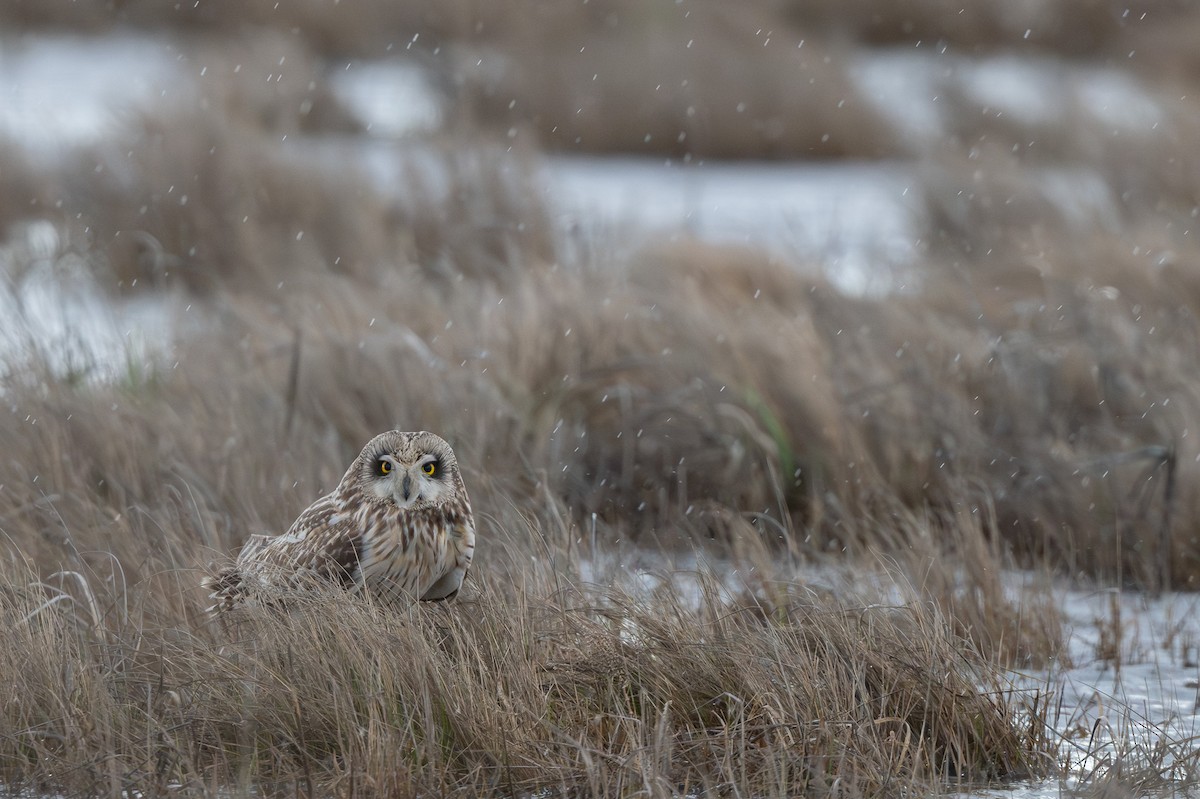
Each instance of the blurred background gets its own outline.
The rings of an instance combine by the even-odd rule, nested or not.
[[[970,528],[1018,561],[1161,586],[1200,577],[1194,485],[1197,458],[1200,169],[1200,5],[1190,0],[808,0],[437,0],[9,0],[0,6],[0,360],[13,412],[6,439],[23,441],[51,386],[92,401],[90,428],[128,435],[131,413],[163,473],[203,498],[195,541],[225,551],[252,529],[279,527],[379,428],[425,426],[447,433],[492,504],[560,501],[568,518],[600,539],[767,537],[797,554],[910,543],[914,527],[948,541]],[[161,488],[122,473],[123,462],[90,452],[96,481],[77,487],[102,507],[159,506]],[[40,496],[33,454],[2,476],[13,508]],[[250,476],[241,487],[215,479],[236,451]]]

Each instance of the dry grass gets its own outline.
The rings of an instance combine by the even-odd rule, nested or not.
[[[380,54],[389,42],[406,42],[414,31],[439,40],[503,40],[538,21],[570,17],[575,24],[615,27],[657,15],[660,21],[678,13],[668,3],[638,4],[623,0],[598,0],[565,10],[546,0],[510,0],[494,3],[410,1],[395,3],[374,0],[349,7],[320,0],[299,0],[281,5],[268,0],[218,0],[175,7],[144,0],[127,0],[117,5],[101,0],[14,0],[3,8],[3,21],[17,27],[67,26],[87,30],[104,30],[118,24],[226,31],[257,27],[294,30],[326,52]],[[941,40],[969,50],[1033,46],[1064,54],[1090,55],[1135,32],[1162,30],[1186,17],[1190,7],[1186,0],[1163,3],[1124,3],[1092,0],[1082,3],[1060,0],[1028,6],[999,7],[985,0],[951,3],[946,0],[906,0],[894,3],[860,0],[851,3],[756,0],[745,5],[746,13],[781,28],[789,23],[809,32],[879,44]],[[697,2],[690,5],[701,16],[721,4]],[[679,11],[677,25],[688,19]]]
[[[565,795],[669,794],[697,789],[763,795],[876,795],[1042,772],[1048,766],[1045,731],[997,684],[991,665],[925,600],[881,607],[870,590],[835,601],[790,585],[787,571],[771,571],[775,548],[741,539],[739,557],[761,564],[750,595],[731,602],[720,573],[703,573],[695,594],[592,588],[580,583],[581,534],[568,509],[531,481],[537,477],[505,436],[511,421],[456,402],[491,403],[481,379],[416,382],[410,376],[428,370],[404,335],[340,347],[336,329],[348,321],[328,296],[328,338],[304,339],[300,407],[292,436],[285,435],[287,357],[272,355],[259,332],[229,323],[229,339],[252,342],[243,348],[209,338],[186,346],[178,368],[116,385],[62,384],[42,373],[5,383],[14,412],[0,418],[7,455],[3,469],[5,554],[0,609],[9,636],[0,667],[15,679],[0,718],[0,773],[8,786],[79,795],[269,789],[323,793],[508,795],[543,789]],[[324,595],[284,616],[246,616],[225,629],[206,620],[197,579],[205,561],[229,550],[250,531],[280,528],[310,496],[336,478],[362,432],[392,423],[447,429],[459,448],[481,515],[479,563],[463,601],[406,614]],[[321,378],[342,364],[340,397]],[[601,530],[629,534],[627,519]]]
[[[864,483],[844,456],[865,433],[849,429],[836,384],[842,373],[822,347],[820,314],[780,336],[779,322],[816,302],[836,319],[859,305],[748,253],[690,247],[645,253],[651,270],[515,269],[526,257],[495,260],[455,281],[418,263],[356,275],[316,269],[289,278],[284,289],[216,269],[194,300],[220,323],[181,340],[168,363],[144,365],[113,384],[55,377],[32,342],[27,364],[11,364],[4,385],[12,412],[0,417],[6,571],[0,605],[13,636],[0,669],[21,679],[0,722],[0,769],[7,784],[78,795],[261,788],[348,793],[503,795],[545,789],[576,796],[735,790],[754,795],[882,794],[1044,773],[1050,747],[1039,719],[1000,688],[997,662],[1034,662],[1057,650],[1056,638],[1025,638],[1011,603],[997,591],[967,591],[943,576],[919,582],[899,604],[863,588],[861,597],[830,599],[795,586],[781,552],[805,558],[839,542],[861,552],[925,545],[905,568],[915,572],[953,551],[930,518],[892,516],[905,506],[877,476]],[[439,429],[456,445],[481,515],[481,545],[471,595],[456,605],[404,614],[321,596],[312,610],[218,628],[201,614],[200,571],[256,531],[280,529],[339,473],[367,436],[390,426]],[[720,573],[704,573],[697,594],[589,589],[578,578],[592,532],[599,553],[618,540],[685,544],[699,539],[760,574],[732,598]],[[1006,557],[997,547],[964,562],[965,578],[985,587]],[[978,547],[983,524],[962,533]]]
[[[85,255],[104,282],[129,290],[181,288],[203,296],[219,289],[273,292],[281,280],[294,285],[333,274],[368,281],[407,260],[436,282],[448,287],[466,277],[501,281],[522,261],[549,264],[557,257],[549,222],[525,171],[501,168],[491,149],[466,144],[430,150],[405,177],[408,199],[383,194],[345,150],[329,152],[312,143],[280,148],[277,139],[220,114],[183,112],[144,117],[129,127],[121,148],[99,147],[70,154],[53,168],[30,169],[15,152],[0,175],[0,227],[15,229],[23,220],[48,218],[57,222],[69,247]]]
[[[677,3],[606,0],[571,5],[537,0],[494,2],[360,2],[348,5],[319,0],[209,1],[178,6],[143,0],[114,4],[101,0],[70,2],[17,0],[0,10],[6,28],[40,27],[104,32],[130,26],[234,45],[208,62],[217,67],[247,58],[275,66],[277,53],[287,52],[294,66],[319,58],[336,65],[355,58],[419,57],[452,101],[455,121],[473,133],[480,126],[499,135],[571,152],[624,152],[692,158],[878,158],[911,152],[859,92],[850,72],[856,58],[876,47],[922,48],[949,54],[943,63],[984,55],[1046,56],[1084,67],[1105,64],[1147,79],[1165,107],[1183,101],[1196,74],[1195,31],[1200,21],[1189,3],[1050,2],[1012,6],[982,0],[952,3],[942,0],[804,2],[749,0],[732,9],[718,2]],[[1104,145],[1111,130],[1101,123],[1081,138],[1078,126],[1026,125],[982,112],[950,90],[931,92],[959,120],[948,134],[959,147],[1002,141],[1069,158]],[[318,74],[315,95],[320,108],[305,114],[304,124],[329,127],[349,124],[329,97]],[[309,83],[290,65],[287,91],[311,102]],[[246,110],[289,117],[300,102]]]
[[[1191,496],[1164,484],[1187,485],[1196,465],[1190,430],[1200,421],[1194,324],[1200,295],[1186,272],[1096,238],[1082,242],[1048,209],[1036,223],[1002,203],[1009,183],[978,181],[967,204],[948,205],[959,181],[926,183],[935,226],[957,233],[934,245],[924,272],[909,290],[884,298],[853,298],[762,254],[683,241],[637,251],[627,263],[573,264],[527,181],[485,150],[445,151],[436,185],[415,182],[419,205],[385,199],[360,177],[265,149],[261,140],[186,118],[146,124],[147,140],[119,183],[93,170],[67,171],[66,213],[106,257],[91,262],[125,286],[187,289],[221,315],[225,331],[206,345],[219,360],[233,347],[248,350],[262,376],[245,389],[279,414],[273,421],[234,427],[228,435],[291,429],[291,442],[336,431],[341,455],[391,425],[445,430],[469,442],[484,473],[517,457],[520,468],[503,468],[506,488],[522,497],[560,496],[574,519],[592,518],[667,544],[708,536],[724,547],[731,521],[752,513],[756,532],[793,551],[820,552],[904,546],[914,525],[896,523],[897,514],[919,513],[951,543],[967,518],[984,537],[999,537],[1001,556],[1155,586],[1192,584],[1200,570],[1191,530],[1198,509]],[[202,360],[196,380],[235,380]],[[298,393],[286,390],[292,354],[298,354]],[[186,204],[168,200],[164,186],[189,195]],[[992,255],[966,267],[972,249]]]
[[[1020,704],[998,689],[979,690],[994,679],[939,615],[919,604],[894,608],[795,597],[770,616],[730,609],[709,589],[694,597],[581,592],[569,572],[528,565],[537,538],[518,515],[485,521],[491,563],[477,573],[467,600],[405,613],[353,603],[344,595],[315,596],[312,607],[268,617],[249,615],[223,631],[203,622],[191,570],[169,570],[130,585],[90,570],[38,575],[16,559],[7,561],[0,612],[11,635],[0,659],[13,689],[0,717],[0,773],[8,786],[83,795],[178,791],[204,795],[224,787],[359,795],[511,795],[546,789],[555,795],[617,796],[736,791],[752,795],[892,795],[897,790],[928,790],[948,779],[959,783],[1043,773],[1049,748],[1037,721],[1022,720]]]
[[[1037,392],[1058,390],[1058,372],[1044,373],[1019,393],[989,363],[988,341],[949,294],[854,300],[752,253],[686,244],[645,251],[629,269],[553,268],[478,272],[453,281],[416,263],[357,275],[310,271],[279,289],[217,273],[204,304],[222,323],[178,345],[174,367],[151,365],[112,385],[57,380],[32,359],[5,379],[12,412],[0,418],[5,535],[10,549],[3,610],[19,636],[3,669],[24,679],[6,710],[3,761],[7,782],[76,794],[259,785],[301,790],[493,795],[547,788],[571,795],[732,789],[755,795],[888,794],[1044,772],[1050,747],[1042,720],[999,689],[996,663],[1036,664],[1061,647],[1047,598],[1013,603],[995,580],[1013,553],[1106,571],[1126,562],[1099,524],[1042,550],[1008,528],[1009,512],[1026,528],[1070,517],[1122,523],[1138,504],[1086,508],[1089,486],[1065,481],[1057,504],[1039,487],[986,464],[1002,446],[1044,469],[1071,463],[1041,426],[1001,425],[998,414],[1065,424]],[[441,430],[458,449],[483,521],[473,596],[451,607],[400,614],[323,597],[321,610],[215,629],[200,613],[199,570],[256,531],[282,529],[375,431],[394,426]],[[704,574],[697,595],[587,589],[577,577],[592,536],[600,553],[619,541],[707,547],[760,570],[742,594],[730,598],[718,574]],[[899,603],[871,592],[832,600],[793,585],[783,553],[805,560],[831,549],[896,558],[912,589]],[[1088,454],[1157,434],[1157,427],[1101,412],[1074,446]],[[1138,359],[1141,350],[1105,347],[1095,358]],[[1104,312],[1092,323],[1103,332],[1126,317]],[[298,338],[294,320],[320,318]]]
[[[529,130],[544,147],[575,152],[619,152],[705,158],[783,158],[877,157],[895,153],[897,144],[848,76],[839,49],[783,27],[765,3],[740,4],[736,10],[715,4],[694,6],[608,1],[582,17],[568,6],[540,5],[534,14],[539,24],[524,26],[509,36],[464,54],[457,78],[459,103],[472,118],[501,131]]]
[[[876,44],[938,42],[966,52],[986,52],[1006,48],[1047,50],[1059,54],[1087,56],[1110,47],[1145,20],[1140,19],[1144,11],[1153,11],[1151,25],[1158,23],[1158,17],[1172,18],[1183,9],[1184,3],[1117,3],[1100,0],[1071,1],[1063,0],[1025,5],[999,5],[982,0],[954,2],[947,0],[905,0],[889,3],[866,0],[844,3],[821,0],[810,2],[782,0],[779,4],[796,24]]]
[[[1196,478],[1200,416],[1197,251],[1188,235],[1197,190],[1191,105],[1170,105],[1161,138],[1115,138],[1079,114],[1066,130],[983,119],[968,97],[947,97],[954,155],[929,146],[916,189],[926,198],[928,252],[903,289],[885,297],[852,297],[759,252],[680,239],[615,256],[564,239],[527,172],[476,137],[477,123],[558,148],[705,156],[879,156],[900,148],[855,94],[841,62],[851,43],[936,38],[973,50],[1021,46],[1023,19],[976,2],[950,21],[940,3],[871,4],[853,25],[823,4],[661,5],[612,0],[565,7],[517,0],[502,4],[369,3],[375,17],[340,3],[8,3],[4,24],[166,27],[195,37],[186,57],[214,67],[196,111],[169,108],[137,121],[119,149],[96,148],[55,167],[31,165],[7,147],[0,170],[0,224],[9,233],[31,218],[51,218],[64,232],[57,265],[9,248],[10,278],[74,262],[125,293],[184,295],[205,322],[181,333],[165,361],[134,364],[115,382],[56,374],[38,341],[5,365],[0,433],[1,673],[14,676],[0,705],[0,783],[68,794],[271,792],[395,795],[898,795],[1049,773],[1056,755],[1045,710],[1004,689],[1002,666],[1037,666],[1062,653],[1062,626],[1047,592],[1008,593],[1000,574],[1013,564],[1161,588],[1200,580]],[[462,600],[406,613],[323,595],[283,616],[247,616],[224,628],[203,617],[199,573],[255,532],[278,531],[337,477],[365,439],[388,427],[436,429],[456,446],[481,520],[479,561]],[[323,86],[318,57],[383,56],[411,35],[457,95],[458,134],[423,148],[394,195],[336,158],[313,157],[299,133],[350,128]],[[1182,35],[1124,24],[1093,2],[1068,26],[1054,2],[1028,45],[1074,56],[1119,55],[1127,41],[1166,41],[1149,60],[1161,100],[1190,74]],[[584,582],[606,556],[649,550],[686,555],[697,548],[724,565],[656,590]],[[1114,218],[1079,221],[1046,196],[1038,172],[1060,162],[1099,175],[1116,198]],[[1097,790],[1195,780],[1168,767],[1179,747],[1148,746],[1091,775]],[[798,567],[835,558],[871,567],[836,596],[796,579]],[[264,90],[225,74],[231,25],[252,76],[286,58],[289,79]]]
[[[337,59],[418,54],[454,97],[456,121],[473,131],[480,125],[503,136],[522,131],[543,147],[580,152],[634,152],[694,157],[877,157],[897,151],[886,126],[857,94],[838,47],[815,40],[790,27],[769,1],[757,0],[734,11],[713,3],[682,7],[677,4],[611,0],[576,7],[530,0],[490,4],[409,2],[346,6],[328,2],[256,2],[208,2],[177,8],[150,2],[125,3],[116,11],[104,3],[16,4],[5,12],[14,25],[64,25],[92,30],[130,24],[179,32],[235,33],[259,46],[248,30],[275,46],[289,45]]]

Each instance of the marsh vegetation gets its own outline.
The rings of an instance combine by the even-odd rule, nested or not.
[[[1080,792],[1171,790],[1195,784],[1195,748],[1185,740],[1064,731],[1052,682],[1015,678],[1071,658],[1054,582],[1160,591],[1196,588],[1200,406],[1200,277],[1194,231],[1200,176],[1192,144],[1200,116],[1192,38],[1200,19],[1186,4],[1125,13],[1104,3],[1044,3],[1027,18],[989,3],[858,4],[753,2],[734,15],[718,3],[196,3],[7,3],[0,15],[12,53],[51,40],[64,49],[118,35],[163,39],[181,70],[162,102],[131,104],[97,136],[31,142],[13,122],[0,149],[0,260],[14,317],[0,373],[0,675],[0,786],[63,795],[227,794],[541,796],[885,796],[949,792],[1018,780],[1067,779]],[[480,522],[476,567],[455,603],[399,611],[332,593],[280,612],[250,611],[221,624],[207,616],[200,578],[253,533],[282,531],[376,432],[394,427],[435,430],[455,446]],[[539,183],[546,152],[654,155],[701,171],[711,158],[843,160],[904,169],[914,227],[910,258],[877,263],[882,287],[850,292],[830,262],[689,232],[572,225]],[[340,152],[381,146],[330,77],[345,64],[399,58],[401,50],[438,90],[438,125],[386,140],[388,178]],[[144,303],[170,311],[114,355],[46,336],[36,286],[62,287],[65,338],[94,339],[71,292],[101,297],[114,319]],[[994,96],[1008,59],[1031,58],[1054,108]],[[1095,655],[1116,670],[1133,657],[1115,604]],[[897,107],[917,97],[937,108],[920,126],[896,122]],[[882,97],[880,63],[904,70],[908,95]],[[1193,657],[1180,625],[1145,645]],[[945,59],[912,69],[917,43]]]

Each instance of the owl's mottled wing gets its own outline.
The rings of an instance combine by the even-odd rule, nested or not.
[[[310,576],[329,580],[347,587],[354,585],[358,579],[363,543],[361,532],[353,522],[351,515],[336,495],[330,494],[318,500],[301,514],[285,534],[269,540],[256,550],[239,554],[238,563],[243,569],[262,569],[300,578]]]
[[[301,514],[285,534],[277,536],[252,535],[240,552],[235,563],[203,581],[215,603],[208,610],[228,610],[265,591],[295,586],[307,578],[325,579],[348,588],[356,587],[360,577],[359,566],[363,542],[342,502],[333,495],[326,495]]]

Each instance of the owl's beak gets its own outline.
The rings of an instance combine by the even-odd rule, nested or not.
[[[403,497],[406,502],[410,499],[412,484],[412,480],[411,476],[406,474],[403,478],[402,485],[402,493]]]

